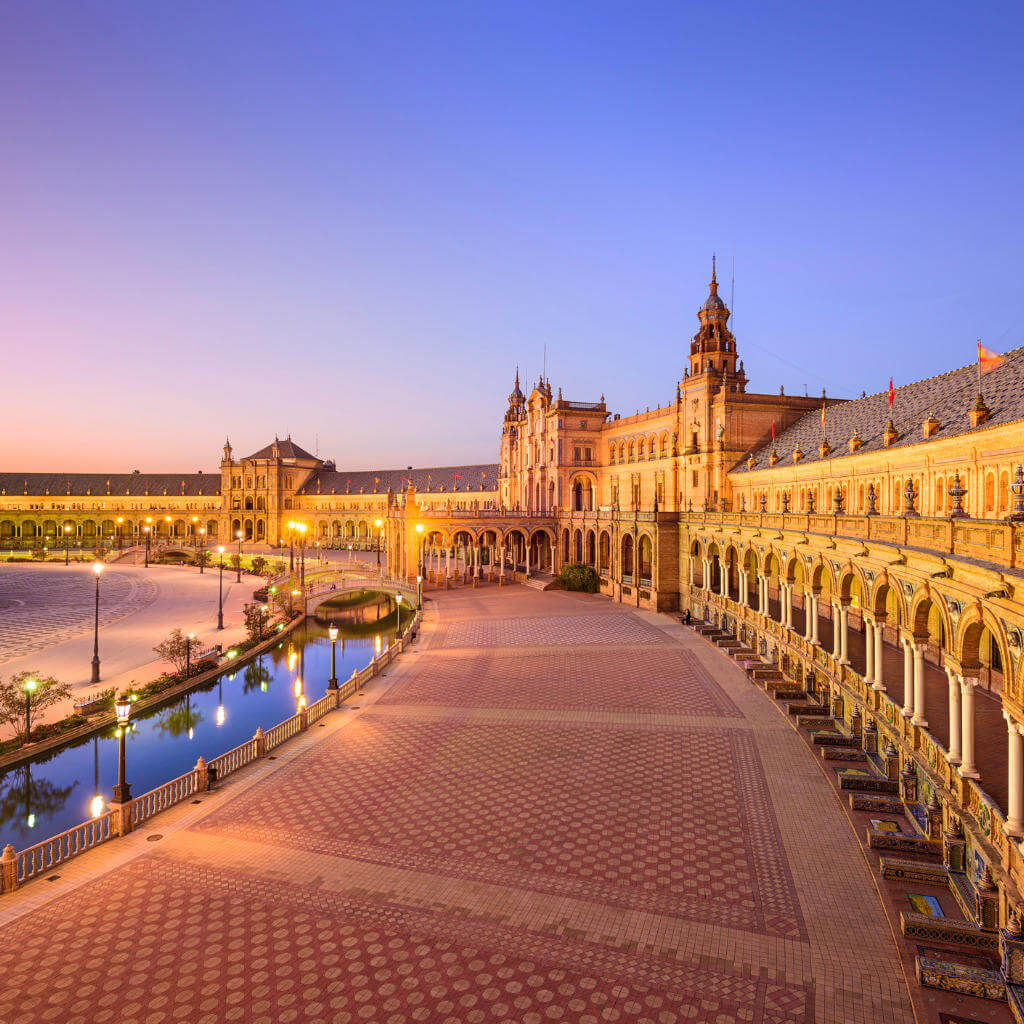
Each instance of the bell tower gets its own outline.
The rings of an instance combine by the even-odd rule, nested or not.
[[[730,311],[718,293],[715,257],[713,256],[711,280],[709,286],[709,295],[697,313],[700,324],[697,334],[691,339],[689,362],[689,373],[691,377],[706,373],[727,378],[735,376],[737,360],[735,338],[727,326],[730,315]]]

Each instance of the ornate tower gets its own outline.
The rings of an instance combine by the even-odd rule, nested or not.
[[[731,378],[736,375],[736,346],[734,337],[727,325],[731,313],[718,293],[715,260],[713,256],[712,276],[709,287],[709,295],[697,314],[701,326],[691,341],[689,363],[689,375],[696,376],[707,373],[720,377]]]

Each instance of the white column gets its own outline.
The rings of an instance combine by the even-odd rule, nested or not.
[[[745,570],[741,569],[738,576],[739,600],[741,604],[746,604],[747,598],[747,576]]]
[[[813,638],[813,610],[814,600],[813,593],[805,588],[804,594],[805,630],[805,638],[810,642]]]
[[[1004,717],[1007,723],[1008,733],[1008,816],[1006,826],[1008,834],[1017,836],[1024,835],[1024,789],[1022,789],[1022,767],[1024,767],[1024,738],[1019,727],[1004,710]]]
[[[849,665],[848,650],[848,606],[844,605],[840,605],[840,663],[843,665]]]
[[[975,690],[978,680],[961,678],[960,683],[961,687],[962,709],[961,719],[962,723],[962,761],[960,771],[961,778],[979,778],[974,760],[975,754]]]
[[[951,764],[958,766],[961,762],[961,744],[962,734],[961,711],[961,691],[959,678],[951,668],[947,667],[946,671],[948,683],[949,741],[948,759]]]
[[[819,634],[819,600],[818,596],[812,593],[811,597],[812,607],[812,626],[811,639],[814,644],[820,645]]]
[[[792,616],[793,608],[793,585],[787,582],[784,587],[784,605],[783,620],[786,627],[791,629],[793,620]]]
[[[914,643],[913,648],[914,703],[914,711],[911,723],[916,726],[927,727],[925,700],[924,644]]]
[[[865,679],[869,684],[873,680],[874,674],[874,645],[873,641],[874,629],[874,622],[865,616],[864,620],[865,632],[865,652],[866,656],[865,671]]]
[[[901,640],[904,653],[904,677],[903,681],[904,693],[904,701],[902,711],[903,717],[910,718],[913,713],[913,659],[912,642],[904,636]]]
[[[878,690],[885,691],[885,686],[883,668],[884,668],[883,653],[883,644],[884,624],[877,621],[875,625],[874,644],[874,671],[873,688]]]
[[[832,603],[832,609],[833,615],[832,619],[833,631],[833,645],[832,656],[838,660],[840,656],[840,607],[838,603]]]
[[[728,583],[729,579],[728,572],[728,567],[727,563],[720,559],[720,593],[723,598],[728,598],[729,594],[729,588]]]

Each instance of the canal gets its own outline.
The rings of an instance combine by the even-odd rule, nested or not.
[[[367,665],[377,652],[386,650],[396,631],[394,603],[386,594],[349,595],[321,608],[268,653],[230,670],[162,707],[143,712],[130,723],[127,741],[127,779],[136,797],[192,769],[200,755],[208,761],[250,739],[258,726],[265,730],[295,714],[297,685],[310,704],[325,694],[332,667],[328,626],[338,625],[337,674],[340,682]],[[90,818],[110,801],[117,774],[117,740],[114,728],[43,754],[0,775],[0,850],[9,842],[19,851]]]

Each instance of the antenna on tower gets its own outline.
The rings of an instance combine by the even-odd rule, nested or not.
[[[547,349],[546,342],[543,347],[543,357],[542,380],[546,381],[547,377],[546,370],[546,347]]]
[[[319,457],[319,444],[318,433],[315,436],[315,454],[318,459]]]

